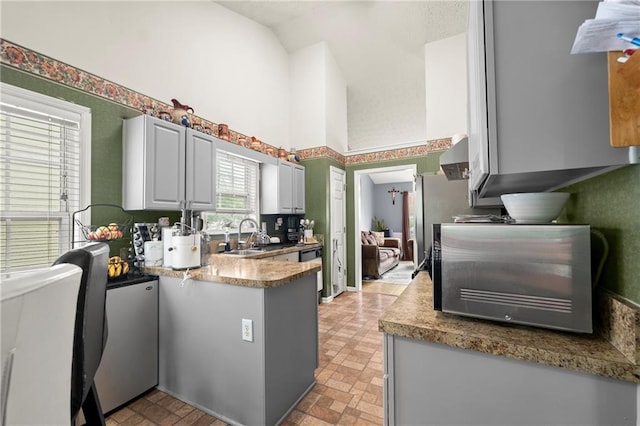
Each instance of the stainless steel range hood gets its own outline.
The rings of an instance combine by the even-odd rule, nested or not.
[[[468,179],[469,162],[468,149],[468,138],[464,137],[444,153],[440,156],[440,166],[448,180],[457,180]]]

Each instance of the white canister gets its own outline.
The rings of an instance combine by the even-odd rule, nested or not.
[[[163,249],[164,245],[162,241],[146,241],[144,244],[144,258],[145,266],[163,266]]]
[[[314,242],[313,235],[313,230],[311,229],[305,229],[304,232],[304,241],[305,243],[309,243]]]
[[[193,234],[186,236],[172,236],[172,269],[181,270],[189,268],[201,267],[200,248],[201,250],[200,234]]]

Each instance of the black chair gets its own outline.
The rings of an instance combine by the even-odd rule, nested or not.
[[[83,271],[79,291],[76,315],[73,349],[71,388],[71,414],[72,424],[75,424],[76,417],[82,408],[87,425],[105,425],[104,417],[94,382],[95,375],[100,363],[107,339],[107,322],[105,310],[106,295],[107,271],[109,248],[106,243],[91,243],[81,248],[70,250],[59,257],[53,264],[67,263],[79,266]]]

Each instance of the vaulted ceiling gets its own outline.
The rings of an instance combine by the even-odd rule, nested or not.
[[[347,83],[349,149],[354,150],[401,144],[408,144],[424,140],[426,134],[424,52],[424,44],[463,33],[467,27],[468,0],[446,0],[442,1],[217,1],[221,5],[270,28],[289,53],[322,41],[327,43]]]

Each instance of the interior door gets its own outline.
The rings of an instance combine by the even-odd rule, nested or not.
[[[330,203],[331,215],[330,230],[331,240],[330,244],[331,256],[331,296],[335,297],[346,290],[346,176],[344,170],[332,167],[330,169]]]

